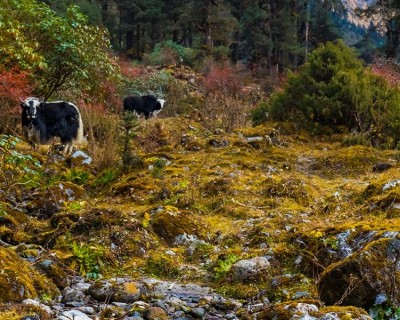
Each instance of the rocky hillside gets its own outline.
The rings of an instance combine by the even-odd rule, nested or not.
[[[247,126],[232,133],[206,129],[195,115],[191,116],[141,120],[134,148],[136,157],[129,172],[107,171],[97,173],[84,149],[67,159],[44,147],[38,152],[32,152],[24,142],[17,143],[14,155],[31,156],[40,162],[41,185],[17,189],[10,183],[7,195],[1,203],[0,222],[0,319],[93,319],[384,319],[378,315],[384,311],[391,315],[397,314],[400,301],[399,259],[400,255],[400,172],[398,151],[382,151],[354,144],[351,134],[345,131],[314,137],[288,123],[270,123],[257,127]],[[2,164],[2,174],[11,169]]]
[[[360,14],[361,12],[377,2],[376,0],[341,0],[345,11],[334,12],[335,21],[339,33],[347,45],[355,45],[367,37],[372,42],[374,47],[381,47],[385,40],[386,25],[383,20],[382,15],[377,12],[374,14],[364,15],[366,14]],[[371,26],[373,26],[374,32],[371,31]]]
[[[378,1],[374,0],[341,0],[345,8],[347,20],[351,23],[362,28],[367,29],[370,27],[371,23],[376,27],[380,24],[379,17],[372,17],[367,19],[357,14],[357,10],[366,10],[369,6],[373,5]]]

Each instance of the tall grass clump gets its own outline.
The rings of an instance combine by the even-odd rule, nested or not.
[[[85,128],[85,132],[88,143],[87,147],[93,159],[94,166],[100,171],[109,168],[115,167],[115,165],[118,161],[119,153],[118,138],[119,116],[120,115],[107,113],[101,106],[86,105],[82,104],[80,108]]]

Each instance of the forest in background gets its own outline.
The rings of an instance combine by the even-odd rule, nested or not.
[[[196,111],[204,114],[204,120],[212,114],[211,124],[219,120],[225,129],[232,130],[243,125],[253,112],[253,123],[265,122],[267,114],[282,122],[282,114],[306,121],[308,127],[315,131],[316,125],[327,126],[345,125],[351,130],[376,136],[375,132],[382,136],[375,145],[397,146],[397,117],[390,117],[390,127],[376,115],[374,109],[379,105],[383,114],[396,114],[397,92],[388,90],[388,85],[364,72],[365,64],[382,55],[396,63],[398,35],[399,4],[395,1],[383,1],[358,14],[366,19],[379,16],[386,31],[384,45],[380,47],[377,38],[378,28],[371,25],[349,51],[344,47],[333,48],[329,46],[313,56],[314,52],[330,43],[342,43],[345,9],[341,1],[316,1],[312,0],[280,1],[267,0],[249,1],[226,0],[178,1],[73,1],[3,0],[0,9],[0,62],[0,77],[2,108],[10,116],[2,120],[4,133],[14,133],[19,112],[17,105],[20,98],[33,95],[46,99],[65,99],[76,102],[86,114],[85,122],[92,126],[93,118],[120,110],[123,96],[134,94],[153,94],[167,100],[166,117]],[[89,128],[94,140],[102,135]],[[253,97],[243,94],[249,87]],[[362,57],[364,65],[353,60]],[[278,95],[285,85],[284,95]],[[298,86],[307,82],[307,87]]]
[[[133,59],[152,63],[150,54],[171,40],[175,45],[193,49],[192,53],[178,57],[191,66],[198,66],[202,59],[210,55],[217,61],[243,62],[257,65],[260,70],[268,70],[273,77],[277,69],[282,72],[288,69],[295,70],[304,63],[307,53],[323,43],[341,38],[358,49],[361,55],[370,62],[373,54],[386,43],[386,53],[389,58],[397,57],[399,5],[397,1],[381,1],[364,12],[357,12],[363,19],[368,20],[372,16],[378,16],[382,22],[376,26],[372,25],[366,30],[353,24],[346,19],[346,10],[341,0],[318,1],[314,0],[297,0],[287,1],[265,0],[250,1],[246,0],[209,0],[191,1],[173,0],[169,1],[157,0],[148,1],[116,0],[87,0],[71,1],[42,0],[62,16],[70,4],[77,4],[88,17],[90,24],[107,27],[113,49],[124,54]]]

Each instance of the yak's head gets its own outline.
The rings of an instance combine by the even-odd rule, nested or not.
[[[23,100],[20,98],[21,103],[20,106],[22,107],[23,111],[28,119],[29,120],[36,118],[37,112],[37,110],[42,101],[35,97],[30,97]]]
[[[161,108],[159,109],[163,109],[165,101],[164,99],[157,99],[157,102],[160,104]]]

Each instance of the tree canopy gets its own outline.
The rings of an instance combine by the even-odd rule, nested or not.
[[[273,70],[295,69],[304,62],[307,52],[314,48],[320,43],[339,38],[338,32],[333,22],[332,9],[339,10],[342,1],[336,0],[319,1],[311,0],[280,1],[268,0],[247,1],[243,0],[167,0],[136,1],[128,0],[100,0],[94,1],[81,0],[73,2],[92,18],[100,9],[102,20],[90,19],[92,23],[101,24],[109,30],[111,42],[114,49],[128,54],[131,58],[140,60],[152,52],[159,43],[171,41],[179,45],[199,51],[198,58],[211,55],[218,59],[253,61]],[[72,0],[43,0],[61,15],[67,6],[61,3],[70,3]]]
[[[77,6],[69,6],[64,17],[59,16],[44,3],[33,0],[4,0],[0,10],[0,62],[3,69],[8,69],[16,66],[21,69],[29,71],[35,88],[35,94],[48,98],[58,91],[68,89],[80,94],[86,93],[96,89],[96,85],[115,75],[116,67],[110,55],[110,45],[108,35],[105,29],[87,24],[87,19],[79,10]]]

